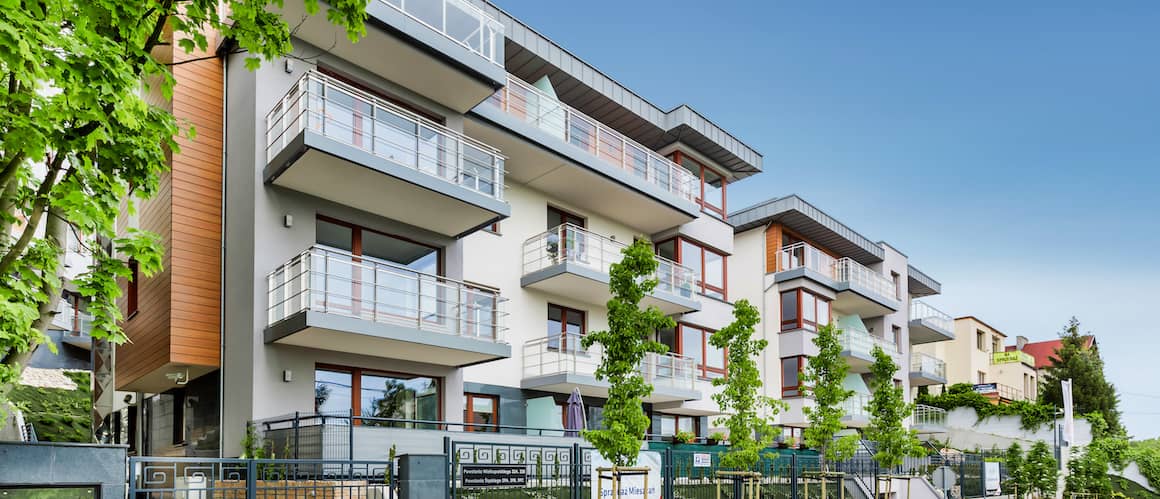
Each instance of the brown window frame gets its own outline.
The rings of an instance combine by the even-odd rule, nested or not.
[[[696,203],[703,208],[701,210],[717,215],[721,221],[727,221],[727,193],[728,177],[714,168],[709,167],[700,161],[687,154],[685,154],[680,151],[674,151],[670,157],[673,162],[679,166],[688,170],[682,162],[682,160],[687,158],[698,166],[700,171],[696,173],[698,177],[699,181],[698,191],[696,197]],[[721,178],[721,196],[722,206],[718,207],[704,200],[704,196],[706,189],[705,171],[710,171],[717,175]]]
[[[708,296],[707,290],[722,294],[719,300],[728,301],[728,255],[716,249],[692,239],[681,236],[675,236],[654,244],[654,253],[657,246],[673,241],[676,262],[683,265],[686,257],[683,253],[682,242],[686,242],[700,249],[700,263],[701,273],[694,285],[701,295]],[[706,265],[706,252],[710,252],[721,257],[722,261],[722,283],[720,287],[705,282],[704,277]]]
[[[796,295],[796,317],[791,320],[787,320],[783,317],[780,322],[781,332],[787,332],[802,329],[815,331],[820,327],[831,322],[833,317],[833,304],[831,300],[804,288],[795,288],[790,290],[782,291],[779,295],[779,300],[778,304],[780,313],[782,301],[784,296],[792,293]],[[803,314],[803,294],[809,294],[814,297],[815,301],[814,321],[805,321]],[[819,302],[824,302],[828,304],[827,309],[827,316],[825,322],[819,322],[818,305]]]
[[[797,384],[787,386],[785,377],[782,375],[781,386],[781,396],[784,398],[796,398],[805,396],[804,390],[805,386],[802,380],[802,376],[807,360],[807,356],[798,356],[782,357],[779,366],[781,370],[781,374],[784,374],[784,364],[786,360],[796,359],[797,363]]]
[[[127,264],[130,272],[130,277],[127,283],[126,292],[126,320],[131,319],[138,313],[139,307],[139,265],[138,261],[134,259],[130,259]]]
[[[707,355],[709,343],[709,338],[715,331],[706,328],[685,323],[678,323],[675,331],[679,354],[688,356],[688,348],[684,343],[684,329],[687,328],[696,330],[701,332],[700,353],[701,362],[694,366],[698,378],[703,380],[712,379],[708,373],[718,374],[722,377],[727,376],[728,370],[728,348],[722,348],[723,366],[719,368],[707,365]]]
[[[493,395],[465,392],[464,419],[464,431],[471,432],[490,432],[495,433],[499,431],[500,419],[500,400],[498,395]],[[489,423],[477,422],[473,420],[475,399],[490,399],[492,402],[494,422]]]
[[[559,346],[553,348],[549,341],[548,350],[555,351],[559,351],[575,353],[582,352],[582,346],[578,344],[574,350],[567,347],[567,318],[569,313],[579,314],[581,318],[581,326],[580,337],[586,336],[587,330],[587,312],[585,311],[564,306],[549,302],[547,305],[547,312],[545,316],[545,321],[549,321],[550,311],[554,308],[561,310],[561,326]]]
[[[683,419],[691,419],[693,422],[693,432],[694,436],[701,436],[700,417],[695,416],[661,413],[656,414],[658,421],[666,417],[670,417],[674,419],[674,426],[675,432],[680,432],[680,421]],[[654,429],[652,429],[650,424],[650,429],[649,433],[663,437],[674,435],[663,435],[663,428],[656,428],[655,431],[659,433],[653,433]]]
[[[440,422],[444,421],[444,413],[445,381],[443,377],[428,375],[340,365],[323,363],[316,363],[314,367],[315,373],[319,370],[348,373],[351,375],[351,404],[352,424],[358,425],[362,424],[361,417],[361,378],[363,374],[403,377],[422,377],[431,379],[435,381],[438,395],[437,415]],[[438,424],[439,429],[445,429],[446,425]]]
[[[556,207],[552,205],[548,205],[545,213],[556,213],[561,220],[561,224],[567,224],[574,225],[581,228],[587,228],[587,218],[576,214],[567,210]],[[551,229],[555,227],[547,227],[547,229]]]

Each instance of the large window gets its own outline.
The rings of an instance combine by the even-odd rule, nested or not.
[[[676,151],[670,158],[675,162],[694,174],[699,180],[698,184],[693,187],[693,191],[697,196],[697,201],[702,207],[703,211],[723,220],[726,218],[726,182],[724,177],[705,165],[686,154]]]
[[[831,321],[831,305],[829,300],[801,288],[781,292],[781,331],[800,329],[815,331],[819,326],[827,324]]]
[[[690,433],[697,435],[699,434],[698,430],[699,425],[698,418],[689,416],[669,415],[663,414],[659,416],[660,424],[659,435],[664,436],[673,436],[678,431]]]
[[[802,388],[802,380],[801,373],[803,372],[806,360],[804,356],[781,358],[781,389],[782,397],[799,397],[804,395]]]
[[[321,413],[343,414],[349,411],[355,415],[365,418],[361,423],[371,425],[386,425],[412,428],[430,426],[413,423],[414,420],[437,421],[441,419],[441,392],[439,379],[405,374],[390,373],[354,368],[326,366],[317,368],[315,372],[315,411]],[[411,420],[407,422],[389,422],[381,419]]]
[[[479,425],[499,425],[499,397],[492,395],[486,395],[466,393],[464,405],[464,422]],[[499,427],[479,426],[465,426],[465,431],[486,432],[497,432]]]
[[[715,378],[725,376],[726,369],[725,351],[710,344],[709,339],[713,331],[686,324],[678,324],[676,328],[658,331],[658,341],[668,346],[670,351],[692,358],[694,362],[697,375],[702,378]]]
[[[586,313],[581,311],[553,304],[548,304],[547,324],[548,348],[552,350],[557,350],[574,352],[582,350],[580,342],[586,331]]]
[[[727,300],[727,264],[725,255],[714,250],[702,246],[685,238],[677,237],[657,244],[656,249],[659,256],[673,260],[693,270],[696,279],[695,286],[698,292],[706,296],[723,300]]]

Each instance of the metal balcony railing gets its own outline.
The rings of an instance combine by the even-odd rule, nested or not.
[[[78,312],[70,302],[63,298],[61,298],[57,306],[56,314],[53,315],[52,322],[52,326],[66,332],[69,336],[78,337],[88,335],[91,330],[92,315],[86,312]]]
[[[272,325],[294,314],[307,310],[412,328],[427,332],[465,337],[497,343],[506,343],[503,338],[505,314],[502,309],[503,300],[497,291],[438,276],[415,271],[393,263],[316,244],[268,274],[268,324]]]
[[[954,320],[951,316],[920,300],[912,300],[910,308],[910,320],[921,320],[926,321],[945,331],[954,332]]]
[[[378,0],[483,57],[492,63],[502,67],[504,63],[504,26],[477,7],[463,0]]]
[[[676,163],[578,111],[513,75],[509,75],[507,85],[485,101],[501,110],[613,165],[687,201],[695,202],[700,188],[700,181],[698,177]]]
[[[312,71],[305,74],[275,106],[267,116],[267,160],[273,159],[301,130],[309,130],[402,166],[498,200],[503,200],[503,157],[497,149],[426,119],[398,106],[318,72]]]
[[[911,351],[911,372],[942,379],[946,379],[946,363],[942,360],[932,355]]]
[[[869,411],[868,407],[871,398],[868,394],[855,393],[841,403],[841,407],[846,416],[869,416]]]
[[[800,242],[783,247],[778,254],[777,273],[803,267],[832,278],[836,282],[845,282],[868,290],[882,297],[897,300],[895,284],[890,279],[871,269],[847,257],[837,259],[817,248],[804,242]]]
[[[914,408],[912,419],[912,426],[939,427],[946,427],[947,410],[936,407],[921,404],[917,404]]]
[[[570,224],[564,224],[529,238],[523,245],[523,275],[558,264],[565,263],[580,265],[608,275],[612,264],[621,261],[626,244],[586,230],[578,226]],[[698,275],[692,270],[664,257],[656,256],[659,265],[655,275],[658,280],[656,290],[691,298]]]
[[[593,375],[601,359],[602,348],[597,344],[586,350],[581,345],[582,335],[573,333],[548,336],[531,340],[525,343],[523,351],[524,377],[529,378],[557,374],[578,374]],[[646,382],[656,387],[667,387],[686,390],[693,390],[696,377],[695,363],[693,358],[671,353],[661,354],[648,353],[642,361],[639,369]]]
[[[991,363],[994,364],[1021,363],[1031,366],[1035,365],[1035,357],[1023,351],[1013,350],[1014,351],[991,352]]]
[[[886,352],[890,354],[895,354],[899,352],[899,347],[893,340],[875,336],[865,331],[854,329],[844,329],[840,337],[840,343],[844,351],[848,351],[866,357],[872,356],[874,346],[879,346]]]

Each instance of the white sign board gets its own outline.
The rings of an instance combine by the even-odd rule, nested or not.
[[[661,454],[653,451],[642,451],[633,467],[646,467],[650,469],[647,474],[621,476],[619,486],[619,499],[662,499],[661,462]],[[591,471],[592,499],[609,499],[614,497],[611,479],[600,480],[598,469],[603,468],[610,468],[611,464],[593,449],[590,453]],[[644,487],[647,476],[647,492]],[[606,470],[605,477],[610,474]]]
[[[708,468],[712,466],[712,454],[708,453],[693,453],[693,467],[698,468]]]
[[[935,470],[932,476],[933,485],[938,489],[944,491],[952,489],[955,485],[957,480],[957,476],[950,467],[942,466]]]
[[[996,495],[1000,495],[1001,491],[1000,468],[1000,463],[996,462],[984,462],[984,468],[985,488],[987,496]]]

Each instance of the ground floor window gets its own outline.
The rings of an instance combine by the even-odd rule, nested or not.
[[[326,366],[319,366],[315,373],[315,411],[321,413],[351,413],[361,418],[357,423],[409,427],[416,427],[416,421],[439,421],[441,417],[441,393],[440,380],[436,378],[406,374],[381,372],[367,369]]]
[[[660,424],[659,435],[664,436],[673,436],[678,431],[690,433],[695,435],[699,435],[699,418],[690,416],[670,415],[663,414],[659,416]]]
[[[465,394],[464,413],[464,422],[476,425],[499,425],[499,398],[493,395],[469,394]],[[497,432],[499,428],[486,426],[466,426],[465,431],[488,432]]]

